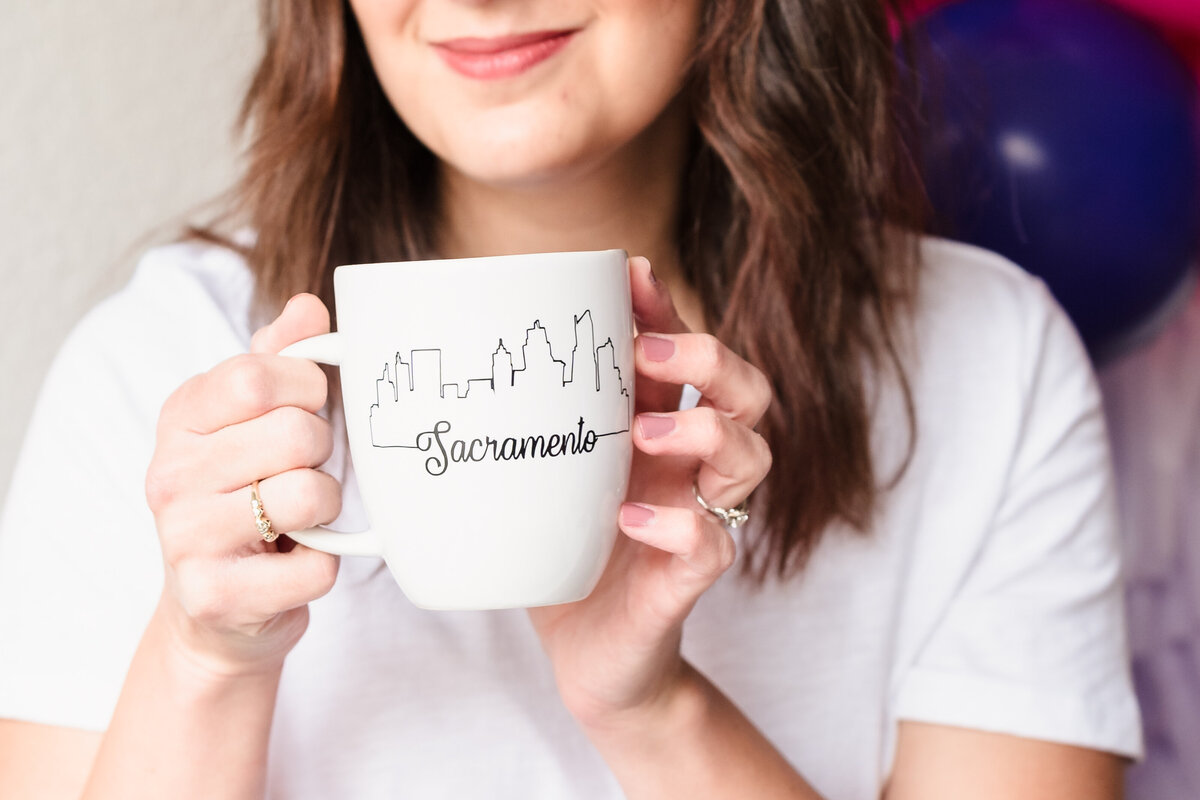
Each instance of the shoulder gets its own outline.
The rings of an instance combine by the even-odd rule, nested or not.
[[[82,320],[75,334],[118,334],[155,328],[168,337],[207,325],[228,328],[230,333],[249,342],[249,313],[254,284],[252,276],[241,256],[229,249],[208,243],[188,241],[152,248],[142,256],[132,278],[124,288],[100,303]]]
[[[1002,256],[971,245],[929,237],[921,241],[922,273],[914,314],[915,348],[912,356],[917,386],[923,388],[920,399],[939,408],[952,398],[960,409],[965,399],[974,398],[978,403],[995,406],[1007,401],[1024,407],[1039,384],[1071,384],[1070,396],[1078,403],[1094,404],[1097,397],[1090,360],[1076,330],[1043,281]]]
[[[1011,456],[1017,438],[1022,434],[1039,375],[1049,365],[1061,376],[1068,376],[1077,386],[1062,411],[1069,413],[1095,401],[1091,366],[1073,327],[1042,281],[1001,255],[971,245],[933,237],[919,239],[919,283],[905,322],[894,329],[900,361],[910,390],[916,421],[915,457],[927,465],[975,460],[1000,462]],[[911,438],[901,388],[893,375],[869,371],[873,413],[873,439],[877,464],[883,477],[896,474],[907,459]]]
[[[986,509],[1001,499],[982,495],[1005,491],[1008,472],[1044,455],[1071,426],[1084,426],[1087,442],[1075,439],[1101,473],[1106,466],[1106,436],[1097,382],[1087,353],[1074,327],[1043,282],[1004,257],[980,248],[929,237],[921,242],[922,272],[911,323],[901,343],[902,362],[911,391],[916,421],[915,461],[907,482],[920,482],[927,469],[956,475],[954,491],[979,495],[977,508]],[[898,431],[906,429],[898,391],[886,396],[874,431],[883,466],[899,465],[906,451]]]
[[[1022,287],[1039,284],[1040,280],[1030,275],[1009,259],[997,253],[975,245],[934,236],[922,236],[919,245],[926,268],[937,271],[949,271],[946,277],[957,276],[982,286],[1005,287],[1021,292]]]
[[[141,258],[132,278],[124,287],[95,306],[74,326],[49,367],[33,412],[25,449],[52,452],[65,443],[76,446],[89,441],[97,452],[113,450],[121,440],[152,446],[155,423],[165,399],[187,379],[248,348],[250,333],[249,311],[254,282],[242,259],[232,251],[213,245],[188,242],[153,248]]]
[[[181,242],[150,249],[141,259],[128,285],[95,306],[74,328],[60,350],[47,382],[52,383],[55,371],[84,369],[102,384],[120,383],[126,392],[150,395],[159,404],[178,383],[247,348],[251,332],[250,312],[254,281],[242,257],[227,248],[200,242]]]
[[[921,279],[917,302],[918,324],[940,330],[952,326],[970,331],[970,337],[958,344],[973,346],[1015,344],[1009,337],[1035,325],[1044,324],[1052,318],[1066,318],[1042,280],[1025,271],[1014,262],[994,252],[968,244],[932,237],[924,237],[920,243]]]

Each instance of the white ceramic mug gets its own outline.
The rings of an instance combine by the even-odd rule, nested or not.
[[[593,589],[606,564],[616,535],[618,510],[626,491],[632,454],[633,325],[626,253],[613,250],[340,266],[333,275],[338,331],[292,344],[281,353],[340,366],[348,441],[370,528],[353,534],[314,528],[287,534],[301,543],[333,554],[381,556],[412,603],[429,609],[485,609],[556,604],[582,599]]]

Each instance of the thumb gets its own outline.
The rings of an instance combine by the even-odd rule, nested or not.
[[[251,340],[250,353],[274,354],[291,344],[306,338],[330,332],[330,314],[323,302],[316,295],[305,293],[292,297],[274,321],[255,332]]]
[[[687,333],[688,329],[679,316],[668,288],[665,283],[655,277],[648,259],[639,256],[628,259],[633,310],[638,332]]]

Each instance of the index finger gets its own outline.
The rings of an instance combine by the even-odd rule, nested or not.
[[[208,434],[228,426],[257,418],[277,408],[291,405],[316,414],[325,404],[328,386],[324,372],[313,361],[268,354],[242,354],[226,360],[209,371],[187,381],[169,397],[163,407],[159,423],[159,430],[181,429],[200,434]]]
[[[635,362],[638,373],[660,382],[692,384],[702,395],[701,405],[709,405],[723,414],[753,429],[765,414],[773,399],[773,388],[763,372],[730,349],[717,338],[709,334],[657,334],[640,334],[635,347]]]

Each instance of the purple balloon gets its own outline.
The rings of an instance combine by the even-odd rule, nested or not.
[[[1000,252],[1044,279],[1073,320],[1095,356],[1120,347],[1123,338],[1153,315],[1179,285],[1200,248],[1200,134],[1197,130],[1197,91],[1188,67],[1149,25],[1120,10],[1087,0],[965,0],[935,10],[916,23],[932,43],[930,62],[919,67],[928,98],[921,130],[927,184],[943,233]]]

